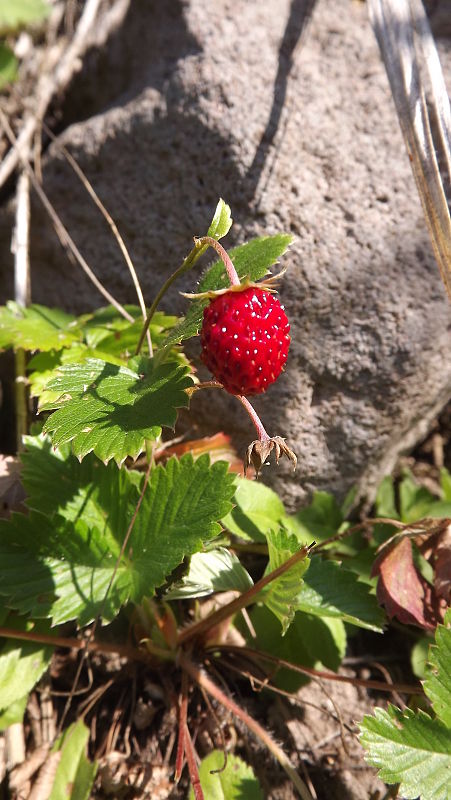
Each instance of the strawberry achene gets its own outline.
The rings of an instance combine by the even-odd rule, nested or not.
[[[205,309],[201,334],[202,360],[218,381],[222,383],[225,389],[232,394],[249,396],[263,393],[279,376],[286,362],[290,341],[289,331],[290,326],[283,307],[274,295],[258,287],[250,287],[242,291],[232,291],[216,296]]]

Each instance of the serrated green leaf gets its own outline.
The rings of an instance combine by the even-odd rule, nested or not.
[[[0,713],[0,732],[4,731],[10,726],[16,723],[22,723],[29,696],[28,693],[12,703],[6,710]]]
[[[337,670],[345,653],[346,647],[346,632],[342,621],[338,619],[321,618],[300,612],[296,612],[294,619],[286,634],[282,636],[279,620],[264,606],[256,605],[248,612],[257,638],[252,638],[244,622],[238,618],[235,619],[235,624],[251,646],[297,665],[319,669],[326,668]],[[309,678],[305,677],[286,668],[281,668],[276,674],[271,666],[271,682],[288,692],[295,692],[302,685],[308,682]]]
[[[240,758],[232,754],[228,754],[226,761],[223,751],[215,750],[202,760],[199,769],[199,778],[205,797],[209,800],[263,800],[263,793],[251,767]],[[192,788],[190,791],[189,800],[194,800],[194,793]]]
[[[295,564],[266,587],[260,596],[265,604],[279,620],[282,626],[282,636],[286,633],[294,617],[296,609],[297,598],[302,582],[302,577],[308,568],[310,562],[308,558],[304,558]],[[299,543],[296,537],[283,530],[277,532],[269,531],[266,535],[268,546],[269,561],[265,573],[268,574],[283,564],[299,550]]]
[[[16,79],[18,67],[18,62],[12,50],[2,42],[0,42],[0,92],[6,86]]]
[[[165,595],[165,599],[170,600],[194,598],[208,595],[214,592],[236,591],[244,592],[253,586],[253,582],[249,574],[244,568],[235,554],[224,548],[194,554],[191,558],[188,572],[178,584],[173,585]]]
[[[424,690],[431,702],[435,712],[439,719],[451,730],[451,628],[444,625],[438,625],[435,636],[435,645],[430,646],[428,659],[429,663],[424,684]]]
[[[101,611],[106,622],[113,619],[121,605],[129,601],[140,602],[143,596],[152,596],[184,558],[200,550],[220,532],[218,520],[229,510],[234,491],[234,477],[228,474],[225,461],[210,465],[208,456],[202,456],[195,461],[190,455],[170,459],[165,467],[159,465],[153,470],[130,538],[129,547],[118,567],[115,580],[105,603],[104,598],[118,558],[124,536],[137,503],[143,478],[143,474],[118,468],[112,463],[106,467],[92,457],[80,465],[73,456],[64,461],[52,451],[36,448],[35,455],[28,454],[26,483],[31,492],[29,503],[47,512],[33,511],[27,516],[14,513],[10,521],[0,520],[0,594],[8,599],[8,606],[37,617],[51,617],[54,625],[76,618],[81,625],[88,624]],[[43,481],[30,482],[29,477],[38,468],[42,469]],[[59,478],[57,486],[52,476],[57,474]]]
[[[77,324],[76,318],[58,309],[52,309],[39,305],[34,304],[25,309],[14,302],[10,301],[6,306],[0,307],[0,348],[8,348],[45,351],[68,346],[81,339],[81,333]]]
[[[264,484],[242,478],[238,478],[234,500],[235,506],[223,521],[224,526],[232,533],[245,540],[265,542],[265,535],[268,531],[280,528],[286,515],[284,506],[278,495]]]
[[[214,238],[218,240],[224,237],[229,231],[233,223],[231,215],[231,209],[221,197],[216,208],[215,213],[207,233],[207,236]]]
[[[8,32],[12,32],[23,26],[38,22],[46,18],[50,12],[50,5],[44,0],[0,0],[0,34],[4,34]]]
[[[28,694],[48,667],[54,648],[27,641],[22,641],[15,639],[0,639],[0,711],[7,709]],[[9,626],[20,631],[31,630],[33,626],[24,619],[13,617]]]
[[[119,367],[98,359],[90,359],[83,364],[68,365],[60,368],[60,375],[49,383],[48,389],[60,393],[62,400],[50,403],[50,407],[58,409],[47,419],[43,432],[51,432],[54,446],[58,447],[71,440],[74,454],[81,458],[92,451],[104,462],[114,459],[120,465],[128,455],[135,459],[144,448],[146,440],[156,440],[161,434],[162,426],[174,427],[178,408],[189,406],[188,396],[184,390],[193,384],[187,369],[171,363],[156,365],[153,359],[132,360],[134,369]]]
[[[451,800],[451,730],[439,721],[430,717],[421,711],[415,713],[408,708],[403,712],[391,705],[387,709],[375,708],[375,716],[365,716],[361,724],[361,741],[368,752],[366,760],[380,771],[380,777],[388,783],[400,783],[399,794],[407,800],[413,800],[421,795],[421,800]]]
[[[80,720],[68,727],[55,743],[52,752],[61,752],[61,757],[56,772],[49,800],[88,800],[91,795],[91,791],[97,770],[97,762],[89,762],[86,753],[89,736],[89,728]]]
[[[255,281],[263,277],[284,253],[292,241],[292,236],[284,234],[258,238],[232,249],[229,253],[240,279],[248,276]],[[168,347],[197,335],[202,325],[203,311],[210,301],[202,299],[192,302],[185,317],[169,334],[163,346]],[[199,283],[198,290],[200,292],[224,288],[228,285],[228,279],[222,261],[216,261],[207,271]]]
[[[359,581],[355,573],[345,569],[341,564],[335,561],[323,560],[318,557],[313,557],[296,601],[298,609],[308,613],[320,616],[337,617],[348,623],[382,633],[385,616],[368,584]]]

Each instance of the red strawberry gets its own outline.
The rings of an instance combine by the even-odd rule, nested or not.
[[[237,395],[253,395],[262,393],[278,378],[286,362],[290,341],[289,331],[290,327],[287,317],[278,299],[272,294],[260,288],[250,287],[242,291],[232,291],[216,296],[205,309],[201,335],[202,352],[201,357],[203,362],[228,392]]]

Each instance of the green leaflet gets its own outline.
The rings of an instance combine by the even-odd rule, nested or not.
[[[120,367],[98,359],[90,359],[82,364],[70,364],[60,368],[58,377],[51,381],[46,388],[59,394],[60,399],[49,403],[44,409],[58,408],[45,423],[44,432],[51,432],[54,446],[58,447],[70,440],[75,455],[82,458],[92,451],[105,463],[113,459],[120,465],[128,455],[135,458],[144,450],[146,440],[154,441],[160,436],[162,426],[174,427],[178,408],[187,407],[189,402],[185,389],[192,385],[187,368],[171,363],[156,365],[153,359],[138,358],[130,362],[132,368]]]
[[[142,474],[118,469],[113,463],[106,467],[91,457],[82,465],[71,456],[66,464],[52,451],[37,447],[35,457],[30,452],[26,458],[26,482],[31,490],[29,504],[45,511],[35,510],[28,516],[14,514],[10,521],[0,520],[0,594],[7,598],[8,606],[37,617],[51,617],[54,625],[76,617],[81,625],[87,624],[100,612],[107,621],[114,617],[121,605],[129,601],[140,602],[143,596],[152,596],[184,558],[200,550],[220,532],[219,519],[229,510],[234,491],[234,477],[227,472],[227,464],[221,461],[211,465],[206,454],[195,461],[190,455],[172,459],[165,465],[154,468],[124,556],[119,565],[113,585],[105,602],[106,591],[113,574],[124,536],[137,503],[143,479]],[[43,469],[42,483],[27,480],[39,468]],[[59,466],[61,470],[58,484],[50,478]]]
[[[276,234],[278,235],[258,238],[230,250],[229,254],[240,278],[248,276],[253,280],[261,279],[284,253],[292,241],[292,236],[285,234]],[[202,324],[203,311],[209,299],[192,301],[185,318],[171,331],[163,345],[166,348],[197,335]],[[222,261],[216,261],[207,271],[199,283],[198,290],[200,292],[223,288],[228,285],[228,279]]]
[[[199,776],[204,795],[209,800],[263,800],[263,793],[251,767],[237,756],[228,753],[226,761],[223,751],[215,750],[200,762]],[[194,800],[194,793],[191,788],[189,800]]]

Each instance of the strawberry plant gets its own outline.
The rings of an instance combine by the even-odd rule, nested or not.
[[[30,717],[35,688],[48,673],[56,685],[63,684],[68,698],[57,707],[57,726],[31,776],[51,771],[50,798],[101,796],[112,774],[105,776],[109,744],[100,745],[89,731],[101,703],[103,724],[123,733],[123,761],[130,750],[131,724],[111,715],[107,699],[123,685],[120,705],[135,720],[138,693],[150,676],[162,686],[166,704],[176,711],[177,743],[174,756],[174,780],[180,781],[186,763],[194,797],[232,796],[261,797],[261,791],[251,767],[234,755],[227,764],[215,750],[198,767],[190,722],[194,687],[198,687],[209,711],[223,707],[259,738],[277,759],[304,800],[312,795],[277,741],[230,694],[217,678],[238,672],[257,685],[280,691],[293,691],[312,676],[333,680],[354,680],[335,673],[345,653],[348,632],[352,627],[381,632],[385,621],[368,567],[397,527],[404,541],[409,537],[408,525],[391,513],[389,521],[367,520],[352,527],[347,520],[349,497],[342,508],[327,493],[316,493],[310,506],[290,515],[273,490],[230,469],[236,458],[218,459],[213,440],[185,441],[170,438],[180,409],[187,409],[193,392],[226,389],[245,408],[258,435],[245,454],[245,469],[259,473],[274,450],[275,460],[285,455],[295,468],[297,459],[280,431],[270,437],[246,396],[264,392],[280,376],[288,355],[289,322],[274,292],[274,279],[261,280],[289,247],[290,236],[282,234],[256,239],[226,252],[219,242],[231,227],[230,208],[220,200],[207,235],[196,240],[188,256],[160,290],[143,318],[138,306],[108,307],[77,317],[38,305],[24,308],[12,303],[0,310],[0,347],[26,350],[30,393],[39,415],[38,428],[25,438],[20,475],[26,496],[25,505],[0,522],[0,628],[4,643],[0,653],[0,730]],[[158,311],[160,298],[178,276],[191,270],[210,246],[220,257],[202,276],[183,319]],[[108,660],[114,655],[122,659],[113,679],[80,702],[80,678],[92,658]],[[201,381],[180,345],[201,332],[202,359],[215,378]],[[68,689],[57,666],[70,653],[79,653]],[[20,767],[8,776],[11,790],[20,785]],[[367,685],[385,690],[390,686],[374,680]],[[215,607],[208,607],[212,596],[219,598]]]

